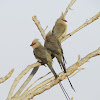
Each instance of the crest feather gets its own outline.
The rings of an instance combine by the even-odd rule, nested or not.
[[[62,16],[61,14],[60,19],[65,19],[63,12],[62,11]]]
[[[37,43],[39,39],[34,39],[32,43]]]

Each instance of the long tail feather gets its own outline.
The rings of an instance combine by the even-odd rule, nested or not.
[[[69,81],[68,75],[67,77],[72,89],[75,91],[73,92],[76,92],[70,80]]]
[[[68,63],[66,61],[63,54],[62,57],[64,65]]]
[[[65,63],[63,63],[61,59],[59,58],[61,57],[57,58],[58,61],[60,65],[61,69],[64,69],[62,70],[64,73],[68,73],[66,71]],[[69,79],[67,75],[67,77],[71,87],[74,91],[75,93],[75,90],[70,80]],[[64,56],[62,57],[64,58]],[[64,59],[64,60],[65,60],[66,59]]]
[[[55,79],[58,77],[56,73],[53,68],[51,63],[48,63],[48,66],[51,71],[55,77]]]
[[[70,100],[70,98],[68,94],[63,86],[61,82],[59,82],[59,84],[67,100]]]
[[[56,57],[61,68],[64,73],[66,73],[65,63],[64,65],[60,56],[59,58],[59,55],[57,56]]]
[[[75,90],[69,78],[68,79],[68,75],[67,77],[71,87],[74,91],[75,93]],[[65,69],[63,69],[65,74],[66,72],[67,74],[66,69],[63,63],[61,61],[62,65],[63,68]]]

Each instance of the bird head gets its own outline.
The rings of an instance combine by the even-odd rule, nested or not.
[[[65,22],[67,22],[65,19],[65,17],[63,13],[62,14],[58,20],[57,18],[57,21],[61,20]]]
[[[34,48],[38,47],[40,43],[39,42],[38,40],[40,39],[35,39],[31,42],[33,43],[29,46],[32,46]]]

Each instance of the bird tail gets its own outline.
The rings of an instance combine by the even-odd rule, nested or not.
[[[54,74],[55,78],[56,80],[58,76],[57,75],[53,68],[51,63],[49,63],[47,64],[52,73]]]
[[[60,81],[59,84],[67,100],[70,100],[70,98],[64,87]]]
[[[35,75],[39,68],[39,66],[35,67],[34,67],[31,73],[24,83],[22,85],[19,90],[15,93],[14,97],[16,97],[16,95],[19,96],[21,92],[22,92],[24,88],[22,87],[26,87],[29,82],[33,77]],[[32,77],[29,76],[32,75]],[[29,79],[29,77],[30,77],[30,78]],[[27,83],[27,81],[28,81],[28,82]]]
[[[63,86],[61,82],[59,82],[59,84],[67,100],[70,100],[70,98],[68,94]],[[51,63],[48,63],[48,66],[53,74],[54,74],[55,78],[57,79],[58,76],[57,75],[53,68]]]
[[[65,60],[63,55],[63,62],[62,59],[58,56],[57,55],[57,59],[63,72],[66,73],[67,73],[66,70],[65,64],[64,62]],[[75,90],[71,82],[68,77],[67,75],[67,77],[71,87],[74,91],[75,93]]]
[[[56,57],[60,66],[64,73],[66,73],[66,71],[65,62],[64,64],[61,58],[61,56],[57,55]]]
[[[38,67],[34,67],[34,68],[31,73],[31,75],[35,75],[39,68],[39,65]]]
[[[62,58],[64,65],[68,63],[66,61],[63,54],[62,57]]]
[[[67,77],[71,87],[74,91],[75,92],[76,92],[71,82],[68,77],[67,75]]]

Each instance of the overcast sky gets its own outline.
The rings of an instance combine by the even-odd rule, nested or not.
[[[52,26],[53,27],[55,22],[59,17],[61,14],[63,10],[63,13],[71,0],[0,0],[0,77],[1,77],[5,76],[13,67],[15,70],[12,76],[12,77],[5,82],[1,84],[0,85],[0,100],[5,100],[7,97],[12,84],[14,80],[21,72],[23,70],[29,65],[34,63],[37,61],[35,58],[33,54],[33,50],[30,46],[31,43],[33,39],[38,38],[43,45],[44,41],[45,40],[43,40],[39,31],[36,26],[32,20],[32,16],[36,15],[44,29],[48,26],[46,33],[50,30],[52,30]],[[67,80],[65,80],[62,82],[64,86],[70,97],[74,97],[74,100],[100,100],[100,55],[89,60],[90,61],[81,66],[81,67],[85,69],[70,79],[76,91],[76,93],[74,93],[69,84]],[[80,54],[82,58],[83,57],[100,47],[100,19],[97,20],[78,32],[62,43],[62,46],[64,51],[64,55],[66,59],[67,63],[66,67],[67,67],[73,64],[77,61],[79,53]],[[88,19],[92,17],[100,11],[100,0],[77,0],[75,4],[71,8],[74,9],[69,11],[66,17],[68,28],[67,34],[71,32],[78,27],[84,23]],[[60,85],[55,86],[49,90],[35,97],[34,100],[66,100],[59,86]],[[38,78],[44,75],[48,72],[50,71],[48,67],[41,66],[39,70],[36,74],[32,80],[30,84],[36,80]],[[54,68],[57,73],[61,72],[61,70],[56,60],[55,58],[53,64]],[[15,91],[16,92],[17,90],[25,80],[31,71],[20,81]],[[53,76],[51,73],[48,77]]]

